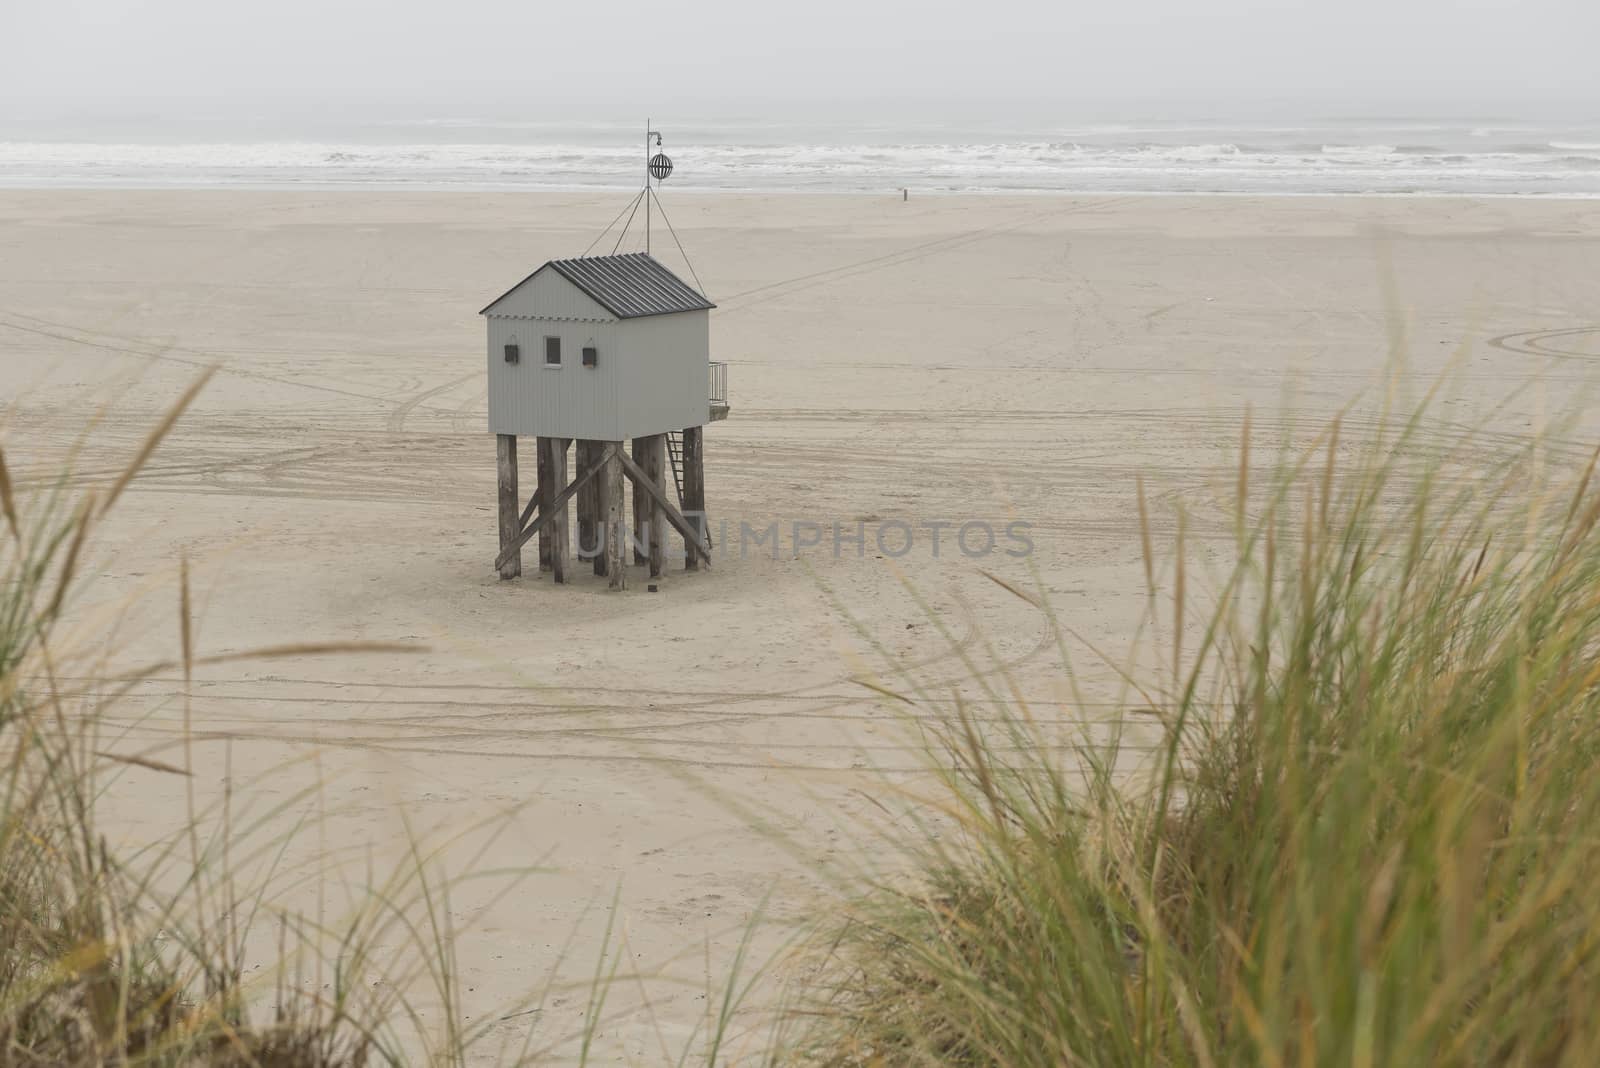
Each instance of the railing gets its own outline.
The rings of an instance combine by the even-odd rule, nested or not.
[[[710,374],[709,383],[709,399],[712,404],[726,406],[728,402],[727,385],[727,364],[722,362],[709,362],[709,369]]]

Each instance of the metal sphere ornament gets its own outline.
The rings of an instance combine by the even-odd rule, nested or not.
[[[669,177],[673,170],[673,164],[670,158],[664,154],[659,152],[648,160],[648,168],[650,175],[659,181]]]

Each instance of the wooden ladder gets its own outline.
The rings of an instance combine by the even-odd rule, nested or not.
[[[666,435],[669,460],[677,493],[680,509],[684,508],[684,498],[682,480],[683,445],[681,432],[669,431]],[[707,548],[712,547],[709,520],[702,516],[704,538]]]
[[[674,480],[676,487],[680,510],[684,503],[681,471],[682,467],[682,452],[683,448],[681,432],[672,431],[667,433],[667,450]]]

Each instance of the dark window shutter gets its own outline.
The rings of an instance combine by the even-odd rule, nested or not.
[[[582,362],[584,366],[591,367],[597,366],[597,348],[593,346],[587,346],[582,349]]]
[[[504,346],[504,359],[507,364],[518,364],[520,361],[520,350],[518,344],[514,343],[509,343]]]

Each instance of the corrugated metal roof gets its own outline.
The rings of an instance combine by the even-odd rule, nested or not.
[[[551,261],[539,269],[552,268],[619,319],[624,319],[715,308],[712,303],[646,252]],[[486,313],[503,296],[485,308]]]
[[[549,265],[620,319],[714,308],[713,304],[647,253],[630,254],[551,261]]]

